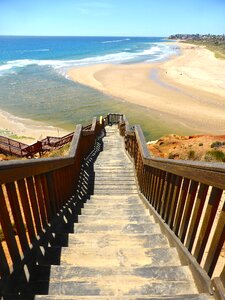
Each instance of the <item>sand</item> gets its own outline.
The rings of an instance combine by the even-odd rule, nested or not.
[[[224,115],[225,107],[225,60],[220,60],[215,58],[213,53],[203,47],[187,44],[178,43],[181,48],[181,55],[173,57],[169,60],[164,62],[148,64],[112,65],[97,65],[74,68],[67,73],[71,79],[82,84],[87,85],[103,92],[133,103],[144,106],[167,115],[170,120],[184,125],[192,130],[193,134],[201,132],[216,134],[222,134],[225,130],[225,119]],[[173,132],[176,133],[176,127]]]
[[[47,136],[61,137],[69,133],[63,129],[51,126],[46,125],[41,122],[38,122],[33,120],[20,118],[1,110],[0,111],[0,135],[9,136],[11,135],[14,140],[14,135],[18,141],[28,144],[32,144],[39,140],[43,139]]]

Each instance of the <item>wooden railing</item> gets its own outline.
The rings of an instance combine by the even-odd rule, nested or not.
[[[47,235],[56,217],[59,216],[68,200],[76,189],[83,159],[93,150],[95,144],[96,138],[105,126],[95,119],[94,119],[90,129],[83,130],[82,125],[77,125],[73,138],[69,154],[67,157],[43,159],[32,159],[25,161],[19,161],[1,162],[0,167],[0,219],[1,231],[0,254],[0,290],[5,281],[14,273],[19,270],[22,278],[26,276],[24,266],[32,256],[36,245]]]
[[[124,136],[126,149],[134,162],[140,191],[165,222],[176,235],[192,255],[208,274],[211,278],[217,265],[225,239],[225,201],[222,197],[225,186],[225,165],[220,163],[212,163],[170,160],[169,159],[153,158],[150,155],[141,129],[139,125],[130,128],[128,121],[125,118],[119,125],[121,135]],[[214,289],[219,293],[225,295],[225,266],[220,278],[214,278]]]
[[[38,141],[31,145],[29,145],[1,136],[0,137],[0,152],[7,154],[12,155],[19,157],[32,157],[37,153],[41,154],[45,151],[53,150],[58,148],[66,144],[67,143],[71,142],[74,133],[73,132],[63,137],[51,137],[49,136],[44,139],[40,141]]]

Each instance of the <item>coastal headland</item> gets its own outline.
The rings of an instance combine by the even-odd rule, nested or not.
[[[193,134],[197,133],[220,134],[224,133],[225,129],[225,119],[224,115],[225,103],[225,60],[215,58],[214,53],[202,46],[180,43],[176,43],[181,50],[180,55],[174,56],[168,60],[163,62],[128,64],[104,64],[81,67],[77,67],[69,70],[68,74],[71,79],[81,84],[87,85],[102,92],[162,113],[167,116],[167,121],[176,122],[192,130]]]

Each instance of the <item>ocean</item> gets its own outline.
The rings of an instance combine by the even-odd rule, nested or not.
[[[0,109],[22,118],[27,118],[44,122],[49,125],[57,126],[72,131],[77,123],[89,124],[93,116],[106,114],[110,112],[121,112],[127,115],[131,123],[138,123],[142,126],[147,139],[154,139],[173,131],[173,124],[164,124],[166,116],[140,106],[128,103],[120,99],[106,95],[89,87],[71,81],[67,75],[67,71],[72,67],[90,65],[102,63],[125,64],[144,62],[155,62],[168,59],[172,54],[177,54],[179,50],[171,43],[164,38],[158,37],[32,37],[0,36]]]

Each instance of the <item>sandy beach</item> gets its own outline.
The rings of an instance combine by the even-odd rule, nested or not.
[[[0,135],[8,136],[13,138],[21,142],[28,144],[32,144],[38,140],[40,140],[48,136],[53,136],[57,137],[59,136],[63,136],[69,133],[63,129],[51,126],[48,126],[42,123],[33,120],[20,118],[9,113],[4,111],[0,110]]]
[[[164,62],[139,64],[108,65],[95,65],[70,69],[68,73],[71,79],[82,84],[87,85],[103,92],[133,103],[144,106],[167,115],[167,118],[191,129],[195,133],[203,132],[201,133],[222,134],[225,130],[225,119],[224,115],[225,107],[225,60],[220,60],[215,58],[213,53],[203,47],[188,44],[176,43],[181,49],[181,55],[176,56]]]

